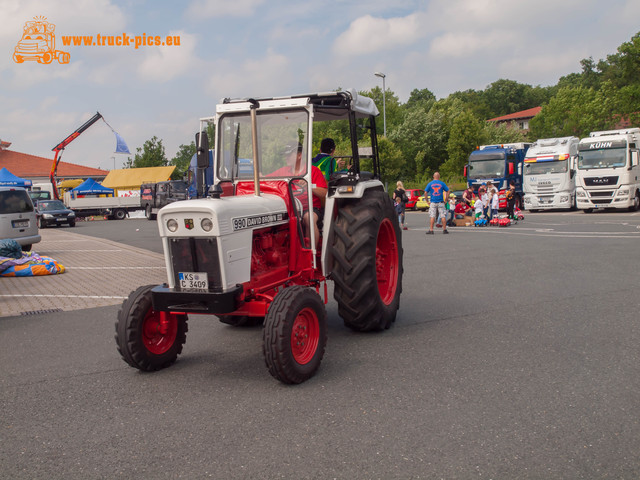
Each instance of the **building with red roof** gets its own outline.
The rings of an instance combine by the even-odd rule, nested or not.
[[[522,130],[529,130],[529,121],[537,115],[541,111],[542,107],[535,107],[529,109],[498,117],[486,120],[490,122],[494,122],[497,124],[505,123],[510,126],[515,127]]]
[[[30,179],[34,183],[48,182],[53,160],[53,153],[51,158],[47,158],[9,150],[10,142],[0,140],[0,168],[7,168],[12,174],[25,179]],[[109,172],[101,169],[73,164],[61,161],[58,166],[56,178],[60,180],[83,178],[93,178],[99,181],[103,180]]]

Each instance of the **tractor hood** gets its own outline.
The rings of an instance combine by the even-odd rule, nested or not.
[[[285,202],[281,197],[270,194],[263,194],[259,196],[249,194],[236,196],[188,200],[175,202],[164,207],[158,212],[158,224],[159,232],[162,237],[193,237],[224,236],[260,228],[282,224],[288,222],[288,215]]]

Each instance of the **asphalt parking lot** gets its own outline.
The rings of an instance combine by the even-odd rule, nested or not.
[[[426,213],[409,213],[403,240],[405,252],[402,300],[395,326],[379,334],[356,334],[343,327],[333,298],[326,303],[330,338],[319,374],[300,386],[282,386],[267,373],[261,351],[261,328],[230,328],[210,316],[190,316],[186,347],[175,366],[149,375],[126,366],[116,351],[112,333],[121,298],[81,300],[111,302],[100,307],[0,317],[0,470],[5,478],[214,478],[369,479],[442,478],[547,479],[640,478],[640,351],[640,325],[637,320],[639,213],[552,213],[528,214],[523,222],[507,228],[452,228],[450,235],[425,236]],[[92,296],[125,297],[135,286],[164,281],[162,267],[138,275],[136,267],[162,264],[158,253],[126,245],[153,233],[153,221],[131,220],[54,231],[40,246],[71,265],[63,277],[97,262],[98,270],[80,270],[87,285],[72,292],[80,300],[85,289]],[[106,267],[126,267],[107,283],[99,280]],[[60,295],[49,277],[41,277],[47,295]],[[15,279],[0,279],[2,291]],[[102,262],[101,254],[113,256],[113,261]],[[73,254],[85,248],[88,258]]]

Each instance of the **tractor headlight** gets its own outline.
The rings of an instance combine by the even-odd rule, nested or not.
[[[172,232],[176,232],[178,228],[178,222],[174,219],[169,219],[167,222],[167,226],[168,230]]]
[[[202,229],[206,232],[210,232],[211,231],[213,227],[213,223],[211,219],[207,218],[203,218],[205,219],[202,219],[201,224]]]

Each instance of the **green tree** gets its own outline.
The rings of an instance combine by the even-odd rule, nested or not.
[[[420,104],[423,104],[432,101],[436,100],[435,96],[429,89],[425,88],[420,90],[419,89],[415,89],[411,92],[408,100],[405,106],[408,109],[414,108]]]
[[[136,153],[134,159],[129,158],[125,167],[128,168],[139,168],[161,166],[168,166],[168,159],[166,158],[164,146],[162,144],[162,140],[157,138],[155,135],[151,139],[146,141],[143,146],[136,149]]]
[[[551,99],[547,104],[543,106],[541,112],[530,121],[530,138],[544,138],[568,136],[574,135],[580,137],[584,137],[591,131],[606,128],[612,123],[606,118],[607,102],[595,89],[582,87],[566,87],[559,90],[557,95]]]
[[[171,165],[175,165],[176,167],[171,177],[173,179],[183,179],[186,175],[190,166],[191,159],[196,152],[196,148],[195,141],[193,141],[188,145],[183,144],[179,146],[179,147],[175,157],[170,161]]]
[[[376,130],[379,134],[383,134],[384,128],[384,119],[383,115],[386,109],[386,119],[387,135],[390,136],[390,133],[396,129],[402,122],[403,118],[403,112],[400,106],[399,98],[390,90],[387,87],[385,94],[384,102],[385,108],[383,108],[383,99],[382,88],[376,87],[369,91],[361,91],[359,94],[373,99],[380,113],[376,120]]]
[[[463,112],[453,120],[447,145],[448,158],[444,163],[440,169],[440,173],[446,178],[453,180],[462,177],[464,166],[467,162],[470,154],[476,147],[484,142],[484,122],[477,118],[472,112],[467,110]]]

